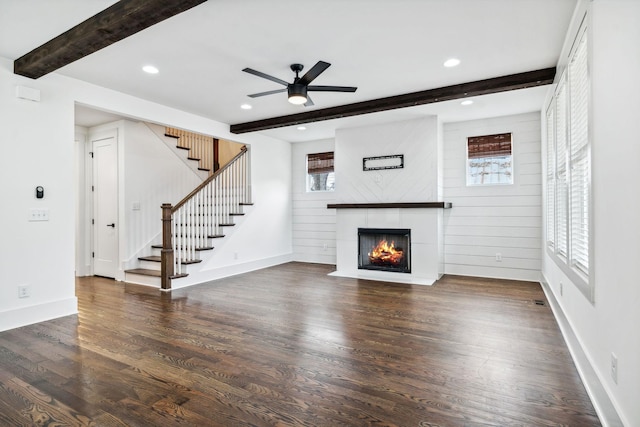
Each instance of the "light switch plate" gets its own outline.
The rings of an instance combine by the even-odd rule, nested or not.
[[[49,221],[49,209],[47,208],[30,208],[28,214],[28,221]]]

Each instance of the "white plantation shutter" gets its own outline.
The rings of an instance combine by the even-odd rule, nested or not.
[[[549,108],[546,115],[547,133],[547,156],[546,179],[547,188],[546,199],[546,235],[547,245],[553,249],[555,245],[555,157],[555,109],[553,103]]]
[[[564,75],[560,80],[556,97],[556,120],[555,124],[556,162],[556,209],[555,214],[557,235],[556,236],[556,248],[558,253],[565,257],[567,256],[568,222],[567,213],[568,191],[567,168],[567,111],[566,113],[567,104],[566,77]]]
[[[569,158],[571,166],[570,175],[570,215],[571,223],[570,246],[570,260],[571,264],[585,273],[588,273],[589,265],[589,205],[590,165],[588,127],[588,77],[587,54],[587,35],[584,31],[568,67],[569,73],[569,98],[570,124],[569,131],[570,137]]]

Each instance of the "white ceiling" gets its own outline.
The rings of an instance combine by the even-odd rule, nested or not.
[[[215,0],[211,0],[60,69],[58,73],[226,123],[234,124],[428,89],[556,66],[576,0]],[[331,138],[337,128],[408,119],[428,114],[437,114],[446,122],[540,110],[547,88],[542,87],[478,97],[472,106],[461,106],[458,100],[306,125],[307,130],[299,131],[293,127],[269,130],[261,133],[292,142]],[[114,3],[110,0],[0,0],[0,56],[15,59]],[[251,99],[247,94],[282,88],[277,84],[243,72],[242,68],[249,67],[288,81],[293,80],[290,63],[303,63],[306,71],[319,60],[328,61],[333,65],[313,82],[318,85],[358,86],[357,93],[313,93],[314,107],[295,106],[288,103],[284,93]],[[97,121],[111,119],[80,109],[77,115],[78,125],[93,125]],[[457,57],[463,62],[452,70],[442,66],[449,57]],[[156,76],[140,71],[145,64],[153,64],[161,70]],[[253,110],[240,110],[242,103],[251,103]]]

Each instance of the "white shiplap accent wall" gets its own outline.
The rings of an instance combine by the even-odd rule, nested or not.
[[[453,203],[453,208],[444,212],[445,273],[454,274],[536,281],[540,280],[542,219],[541,194],[542,189],[541,166],[541,124],[539,111],[525,114],[462,122],[446,123],[443,130],[444,146],[444,200]],[[511,132],[513,140],[514,179],[513,185],[466,186],[466,147],[467,137],[493,134]],[[496,260],[496,253],[502,254],[502,262]]]
[[[334,139],[323,140],[292,144],[292,175],[293,181],[292,185],[293,213],[293,257],[295,261],[329,264],[336,264],[336,209],[327,209],[327,204],[335,203],[335,192],[324,192],[306,193],[306,154],[334,151]]]

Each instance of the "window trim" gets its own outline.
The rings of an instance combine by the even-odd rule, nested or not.
[[[593,190],[591,185],[592,169],[591,155],[592,147],[592,124],[591,83],[590,72],[592,67],[590,35],[587,25],[587,20],[585,15],[569,53],[567,65],[558,81],[566,83],[566,130],[567,146],[566,159],[567,189],[566,212],[567,257],[558,252],[558,244],[557,198],[557,164],[553,165],[555,207],[553,212],[556,217],[554,234],[555,240],[554,245],[549,245],[545,236],[545,251],[553,261],[586,298],[593,304],[595,292],[594,253],[593,204]],[[587,190],[588,200],[586,206],[588,214],[588,269],[586,273],[572,262],[572,221],[571,198],[572,189],[571,182],[572,161],[571,154],[571,105],[569,81],[569,67],[584,37],[586,44],[586,62],[587,70],[586,79],[587,128],[586,157],[588,162],[587,183]],[[556,138],[557,112],[556,98],[561,88],[561,82],[556,87],[553,95],[545,111],[549,112],[553,108],[553,131]],[[546,164],[545,185],[549,185],[549,165]],[[550,125],[547,114],[545,114],[545,123],[547,130]],[[557,155],[557,138],[554,142],[555,147],[554,159]],[[545,216],[545,227],[549,226],[546,215]],[[549,145],[547,140],[547,150]]]
[[[306,193],[318,193],[335,192],[335,151],[327,151],[329,152],[309,153],[305,154],[305,185]],[[315,173],[316,174],[326,173],[329,174],[333,174],[334,187],[329,189],[313,190],[310,187],[310,182],[312,173],[310,173],[310,157],[313,162],[313,155],[319,163],[330,160],[330,165],[319,164]]]
[[[465,147],[465,181],[467,187],[475,187],[498,186],[512,185],[515,183],[514,162],[514,140],[512,132],[502,132],[500,133],[487,135],[467,137]],[[470,182],[470,168],[469,161],[473,158],[493,158],[489,156],[470,156],[470,145],[473,140],[487,139],[506,136],[507,134],[509,138],[510,173],[510,182],[496,182],[478,183]],[[501,151],[499,147],[497,151]]]

